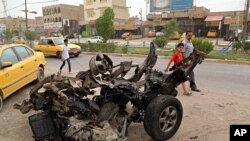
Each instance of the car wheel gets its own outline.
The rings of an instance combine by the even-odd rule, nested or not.
[[[74,57],[78,57],[79,56],[79,52],[78,54],[75,54]]]
[[[61,57],[61,52],[57,51],[59,52],[56,52],[56,57],[60,59]]]
[[[0,112],[2,110],[3,104],[3,98],[1,94],[0,96]]]
[[[158,96],[151,101],[146,110],[145,113],[144,121],[143,122],[145,131],[155,140],[160,141],[167,140],[171,138],[177,131],[180,125],[182,120],[183,112],[182,106],[179,100],[174,97],[167,95],[160,95],[162,96]]]
[[[42,67],[39,67],[38,70],[37,75],[37,79],[33,82],[37,83],[43,80],[44,78],[44,71]]]

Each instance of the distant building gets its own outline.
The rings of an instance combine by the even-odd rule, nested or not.
[[[42,8],[43,14],[44,25],[44,29],[47,33],[48,34],[51,32],[60,32],[66,35],[73,34],[77,34],[79,31],[80,25],[83,25],[84,21],[84,6],[82,5],[77,6],[73,5],[59,4],[54,5],[46,6]]]
[[[123,23],[129,19],[129,7],[126,6],[126,0],[84,0],[84,5],[85,3],[84,9],[84,13],[85,17],[86,25],[89,25],[91,31],[89,31],[91,35],[96,35],[96,31],[94,26],[95,24],[96,19],[100,17],[103,13],[105,9],[109,7],[113,9],[115,14],[114,23],[116,25]]]

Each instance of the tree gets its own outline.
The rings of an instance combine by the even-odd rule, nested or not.
[[[165,24],[163,32],[164,32],[166,38],[168,39],[172,36],[174,36],[175,32],[178,31],[179,25],[177,20],[175,19],[173,19],[171,20]]]
[[[13,34],[11,30],[8,29],[3,32],[3,36],[5,40],[7,43],[10,42],[13,36]]]
[[[114,26],[113,22],[115,14],[114,15],[113,9],[109,7],[110,8],[105,9],[105,10],[102,16],[97,19],[96,22],[95,27],[96,25],[97,34],[103,37],[103,42],[106,43],[109,38],[115,33]]]
[[[32,31],[26,31],[25,34],[26,39],[30,41],[29,44],[30,47],[33,48],[34,48],[34,41],[36,38],[36,33]]]
[[[28,39],[30,41],[34,41],[36,38],[36,33],[32,31],[26,31],[25,34],[26,39]]]

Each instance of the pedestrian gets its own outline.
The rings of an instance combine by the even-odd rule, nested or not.
[[[69,51],[70,50],[68,46],[68,39],[64,39],[64,46],[62,47],[61,56],[60,54],[61,58],[62,62],[63,61],[61,66],[60,69],[60,74],[62,70],[65,65],[66,60],[67,62],[70,75],[71,73],[72,75],[71,68],[71,64],[70,60]]]
[[[184,59],[183,51],[184,45],[183,43],[179,43],[176,48],[176,53],[174,53],[174,54],[171,58],[165,70],[163,71],[168,72],[170,66],[173,61],[174,65],[178,64],[180,62]],[[184,93],[182,94],[187,95],[191,95],[191,92],[188,92],[185,85],[185,82],[181,83]],[[173,71],[175,71],[174,69]]]
[[[184,58],[186,58],[193,52],[194,48],[193,44],[192,43],[192,31],[186,31],[186,39],[182,41],[184,42],[182,42],[184,45]],[[189,78],[190,86],[191,90],[196,92],[200,92],[201,90],[198,89],[195,82],[195,78],[194,71],[190,72],[189,76],[190,80]]]

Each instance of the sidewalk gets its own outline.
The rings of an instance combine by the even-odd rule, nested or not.
[[[179,129],[175,135],[167,141],[229,141],[229,126],[232,124],[250,124],[250,111],[248,110],[250,105],[249,101],[250,97],[248,96],[243,97],[227,94],[220,94],[214,93],[208,90],[205,90],[201,93],[194,93],[190,96],[178,95],[177,98],[181,101],[183,108],[183,119]],[[144,129],[143,124],[132,124],[129,128],[128,141],[153,141],[149,135],[147,135]]]

